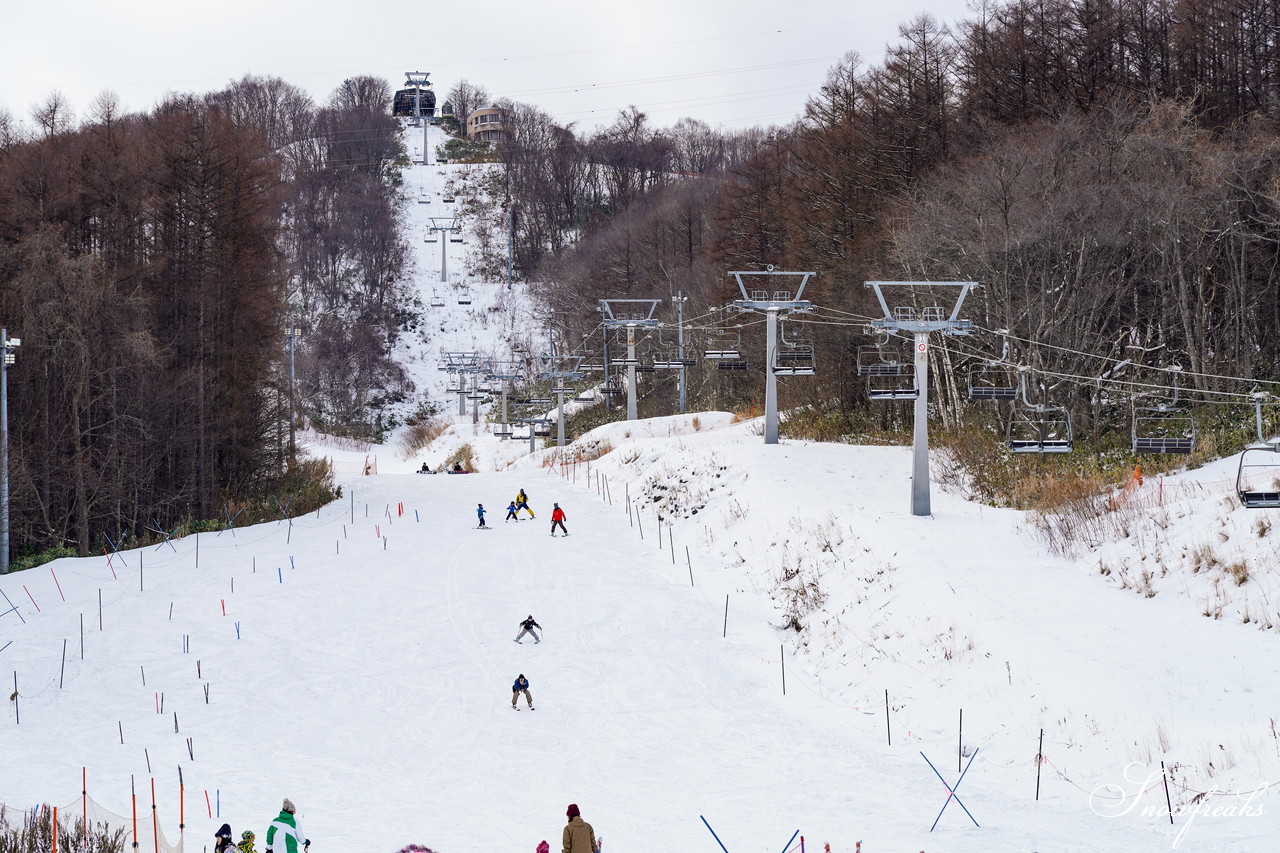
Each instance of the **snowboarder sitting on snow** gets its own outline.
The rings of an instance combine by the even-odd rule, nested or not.
[[[567,809],[566,814],[568,822],[563,832],[563,853],[599,853],[600,848],[591,825],[582,820],[577,804],[570,804]]]
[[[457,474],[462,474],[466,472],[460,463],[455,463],[450,473]]]
[[[567,536],[567,530],[564,525],[566,518],[564,511],[560,509],[558,503],[553,505],[551,535],[554,537],[557,525],[562,531],[564,536]]]
[[[478,504],[477,508],[478,524],[478,528],[486,528],[485,515],[485,511],[482,504]]]
[[[530,634],[534,637],[535,643],[540,643],[540,639],[538,635],[534,630],[535,627],[540,629],[541,627],[530,614],[527,618],[519,623],[521,629],[514,641],[520,643],[522,638],[526,633]]]
[[[424,462],[418,472],[418,473],[429,474],[433,473],[429,467],[428,463]]]
[[[256,838],[255,832],[248,830],[244,830],[241,835],[241,840],[237,846],[242,853],[256,853],[254,846]]]
[[[529,517],[534,519],[535,515],[528,504],[528,499],[525,491],[521,488],[515,500],[517,511],[523,509],[529,512]]]
[[[294,804],[286,797],[283,801],[282,810],[269,827],[266,836],[266,853],[273,853],[273,847],[277,844],[282,844],[282,853],[298,853],[300,848],[304,851],[309,850],[310,840],[306,838],[295,816],[296,810]]]
[[[518,520],[516,503],[513,501],[507,509],[506,521],[513,520]]]
[[[533,709],[532,700],[529,689],[529,683],[523,674],[520,674],[513,684],[512,707],[516,708],[519,695],[522,693],[526,699],[527,705],[531,710]]]
[[[239,849],[232,841],[232,832],[229,824],[224,823],[215,835],[215,853],[238,853]]]

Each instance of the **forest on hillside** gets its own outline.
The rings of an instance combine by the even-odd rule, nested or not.
[[[12,121],[0,121],[0,317],[22,344],[8,373],[12,542],[15,555],[52,549],[84,555],[129,535],[146,541],[180,524],[279,517],[275,497],[297,510],[328,498],[324,473],[292,465],[288,332],[301,332],[298,392],[313,423],[367,429],[373,396],[403,394],[407,383],[389,353],[405,321],[405,246],[398,227],[399,125],[389,114],[390,86],[374,78],[349,79],[322,105],[280,79],[248,77],[208,96],[173,95],[148,114],[122,114],[114,97],[104,93],[81,121],[71,116],[57,93],[36,108],[37,131],[20,137]]]
[[[1280,287],[1280,5],[1262,0],[1016,0],[987,4],[955,26],[922,16],[900,27],[900,38],[876,65],[850,54],[832,68],[798,120],[788,126],[727,133],[690,118],[661,129],[632,107],[604,130],[580,135],[532,105],[506,103],[511,138],[498,152],[506,167],[498,193],[515,211],[518,265],[551,305],[567,346],[587,335],[600,347],[598,298],[690,298],[685,314],[706,319],[737,294],[726,271],[776,268],[817,272],[806,297],[826,308],[825,319],[796,319],[819,355],[817,380],[785,383],[785,403],[866,411],[869,405],[855,364],[858,347],[872,342],[862,323],[880,315],[864,280],[978,281],[983,287],[967,301],[965,314],[981,329],[1007,331],[947,341],[932,392],[942,415],[961,409],[964,366],[995,358],[1031,368],[1030,401],[1066,406],[1089,436],[1124,429],[1131,407],[1169,399],[1174,368],[1185,397],[1241,401],[1252,383],[1280,379]],[[759,396],[759,381],[728,380],[709,369],[693,381],[703,400]],[[1103,380],[1127,380],[1143,392],[1098,393]],[[762,333],[742,335],[758,362]],[[901,405],[880,410],[882,420],[910,411]]]

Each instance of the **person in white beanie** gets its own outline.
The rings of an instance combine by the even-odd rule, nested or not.
[[[296,817],[296,808],[290,799],[284,798],[282,806],[282,810],[269,827],[267,831],[265,846],[265,853],[274,853],[273,848],[282,841],[282,853],[297,853],[309,850],[310,841],[303,833]]]

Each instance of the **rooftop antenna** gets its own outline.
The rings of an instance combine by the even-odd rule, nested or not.
[[[873,290],[883,312],[883,317],[870,323],[874,328],[888,332],[912,333],[915,344],[915,385],[918,390],[914,407],[912,490],[912,515],[927,516],[931,514],[930,487],[928,461],[928,429],[927,425],[928,399],[928,333],[939,331],[951,335],[967,335],[973,323],[958,317],[967,294],[979,286],[976,282],[908,282],[868,281],[863,286]],[[886,299],[886,290],[905,290],[910,294],[932,288],[956,288],[959,292],[949,313],[936,305],[917,309],[911,305],[896,305],[891,308]]]
[[[775,357],[778,346],[778,315],[810,311],[813,303],[802,299],[803,291],[814,272],[779,271],[769,264],[764,271],[729,271],[737,282],[742,298],[730,304],[738,310],[764,313],[766,317],[766,378],[764,444],[778,444],[777,375]],[[764,283],[768,285],[784,285],[794,282],[796,291],[773,289],[750,289],[744,277],[768,277]]]

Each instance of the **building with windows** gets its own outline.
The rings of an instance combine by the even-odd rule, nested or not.
[[[506,133],[503,121],[504,117],[501,108],[490,105],[472,111],[466,120],[466,132],[467,138],[476,141],[490,142],[497,143],[505,140]]]

